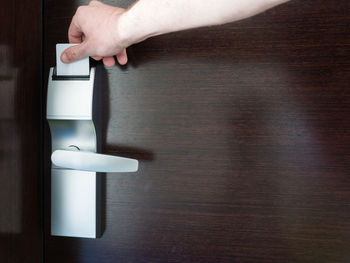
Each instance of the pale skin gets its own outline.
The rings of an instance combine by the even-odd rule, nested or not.
[[[290,0],[140,0],[133,4],[130,8],[126,9],[104,4],[98,1],[93,0],[86,6],[79,7],[72,19],[68,32],[69,42],[81,44],[66,49],[61,56],[61,60],[65,63],[69,63],[90,56],[96,60],[102,60],[106,67],[115,66],[115,56],[119,64],[123,65],[127,63],[127,57],[126,48],[131,45],[142,41],[151,37],[172,32],[207,26],[219,25],[236,21],[255,15]]]

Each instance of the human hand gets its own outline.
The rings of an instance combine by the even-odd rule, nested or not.
[[[127,44],[122,38],[118,28],[118,22],[123,13],[125,13],[126,9],[110,6],[94,0],[89,3],[89,6],[80,6],[73,17],[68,31],[69,43],[81,43],[79,44],[68,48],[62,53],[61,58],[62,62],[66,63],[70,63],[89,56],[96,60],[103,60],[104,65],[110,67],[115,65],[114,55],[116,57],[118,62],[122,65],[127,64],[127,57],[126,50]]]

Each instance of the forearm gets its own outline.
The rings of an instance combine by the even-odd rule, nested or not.
[[[116,56],[119,63],[123,65],[127,63],[127,57],[126,48],[132,44],[137,43],[150,37],[171,32],[206,26],[217,25],[231,22],[246,18],[288,1],[289,0],[139,0],[132,7],[127,10],[113,6],[104,4],[98,1],[91,1],[88,6],[82,6],[78,8],[73,18],[68,31],[69,39],[70,43],[81,43],[65,50],[60,59],[65,63],[73,62],[83,58],[89,56],[97,60],[102,60],[106,66],[113,66],[115,62],[113,56]]]
[[[128,45],[139,42],[147,38],[158,35],[177,31],[200,27],[223,24],[243,19],[254,15],[280,4],[289,0],[140,0],[133,5],[128,11],[123,14],[118,25],[120,33]]]

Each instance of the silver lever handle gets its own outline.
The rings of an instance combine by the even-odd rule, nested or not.
[[[121,157],[82,151],[57,150],[52,153],[51,158],[52,162],[59,167],[77,170],[89,171],[96,172],[136,172],[138,169],[138,161],[134,159]]]

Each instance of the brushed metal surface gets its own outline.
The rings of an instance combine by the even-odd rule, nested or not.
[[[90,80],[53,80],[51,76],[53,75],[54,68],[51,68],[49,76],[47,102],[47,119],[64,119],[81,120],[83,119],[88,120],[92,120],[93,93],[93,89],[95,73],[95,68],[91,68],[90,73]]]
[[[60,168],[52,164],[51,171],[51,235],[60,236],[95,238],[100,235],[100,212],[99,214],[100,186],[97,179],[99,175],[95,172],[91,172]],[[92,114],[93,104],[93,86],[95,69],[91,68],[89,80],[52,80],[53,68],[51,68],[49,78],[47,104],[47,117],[50,128],[52,141],[52,152],[59,149],[68,149],[74,146],[84,151],[97,152],[97,140],[95,127]]]
[[[96,238],[98,230],[98,215],[96,212],[96,200],[99,189],[97,189],[96,185],[97,176],[95,172],[61,169],[52,169],[51,176],[51,235],[60,236],[80,237],[91,238]]]
[[[138,169],[138,161],[134,159],[102,154],[77,150],[79,149],[75,147],[70,147],[76,150],[57,150],[52,153],[51,157],[52,163],[59,167],[85,171],[91,171],[104,173],[111,172],[109,173],[132,172],[136,172]]]

